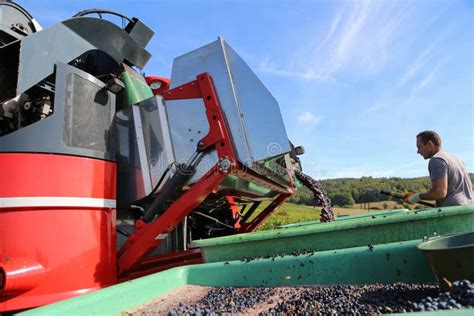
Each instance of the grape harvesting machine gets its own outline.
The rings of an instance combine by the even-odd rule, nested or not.
[[[277,102],[242,59],[222,38],[175,59],[170,80],[160,77],[145,77],[140,71],[152,56],[145,47],[155,33],[141,21],[109,10],[86,10],[44,30],[25,9],[10,1],[1,1],[0,6],[0,162],[3,171],[0,184],[0,312],[29,308],[54,302],[178,265],[202,262],[200,250],[187,248],[193,240],[255,231],[268,216],[294,192],[294,170],[300,168],[296,153],[302,150],[289,142]],[[251,217],[260,203],[266,200],[272,201],[258,216]],[[121,27],[102,17],[122,18],[126,25]]]
[[[278,103],[250,68],[223,38],[175,58],[170,78],[143,75],[142,70],[152,56],[145,48],[155,33],[142,20],[109,10],[95,9],[81,11],[69,19],[43,29],[28,11],[12,1],[0,1],[0,163],[2,170],[0,181],[0,313],[20,311],[37,315],[96,314],[116,314],[185,284],[245,286],[385,282],[401,281],[424,282],[435,280],[427,264],[413,246],[427,236],[474,230],[472,207],[433,209],[415,213],[406,211],[334,220],[329,199],[319,194],[323,190],[316,181],[303,173],[298,156],[305,151],[301,146],[294,146],[288,139]],[[295,225],[268,232],[255,231],[301,184],[315,192],[316,202],[323,207],[320,222]],[[111,21],[117,18],[123,22],[121,27]],[[265,200],[267,207],[258,208]],[[302,249],[312,249],[309,255]]]

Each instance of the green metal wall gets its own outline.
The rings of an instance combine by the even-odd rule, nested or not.
[[[205,262],[215,262],[241,259],[245,256],[249,257],[264,256],[275,254],[288,254],[297,249],[314,249],[319,251],[354,247],[419,239],[428,236],[439,235],[460,232],[474,231],[474,205],[460,206],[399,213],[391,215],[381,215],[369,217],[358,217],[347,220],[321,224],[303,225],[282,229],[245,234],[195,241],[191,243],[191,247],[201,247]]]

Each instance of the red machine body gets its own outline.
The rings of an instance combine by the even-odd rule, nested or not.
[[[9,167],[3,169],[0,181],[0,281],[0,312],[23,309],[43,305],[91,291],[116,283],[115,178],[115,163],[95,159],[61,155],[20,153],[10,154],[0,154],[0,165]]]

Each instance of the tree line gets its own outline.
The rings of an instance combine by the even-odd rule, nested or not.
[[[393,198],[379,193],[380,190],[401,193],[405,193],[410,191],[415,192],[425,192],[429,190],[431,185],[430,177],[406,178],[393,177],[389,178],[383,178],[364,177],[360,178],[350,178],[328,179],[319,181],[327,193],[332,202],[332,206],[350,206],[361,203],[367,203],[391,200]],[[298,188],[297,193],[290,198],[289,202],[308,205],[314,205],[314,200],[313,193],[303,186]],[[474,183],[474,173],[470,173],[470,178]]]

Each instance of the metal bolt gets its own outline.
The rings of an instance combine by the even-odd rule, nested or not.
[[[226,159],[221,159],[219,163],[219,170],[224,171],[222,172],[227,173],[230,168],[231,168],[232,164],[232,163],[229,159],[225,158]]]

